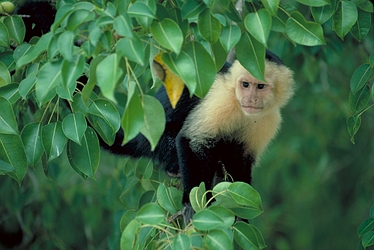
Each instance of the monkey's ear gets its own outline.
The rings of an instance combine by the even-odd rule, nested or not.
[[[179,100],[181,96],[183,91],[184,85],[183,81],[176,75],[172,72],[168,66],[163,62],[161,57],[162,53],[158,53],[155,57],[152,63],[152,70],[154,75],[162,81],[164,85],[170,102],[172,107],[175,108],[177,103]]]

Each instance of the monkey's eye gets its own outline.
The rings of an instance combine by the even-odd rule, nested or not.
[[[248,88],[250,84],[249,83],[249,82],[244,81],[243,80],[242,85],[244,88]]]
[[[258,89],[263,89],[265,86],[265,84],[258,84],[257,87],[258,85]]]

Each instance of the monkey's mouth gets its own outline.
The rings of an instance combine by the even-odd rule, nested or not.
[[[242,106],[242,110],[246,113],[251,114],[255,114],[260,113],[263,109],[263,107],[258,107],[247,105],[246,106]]]

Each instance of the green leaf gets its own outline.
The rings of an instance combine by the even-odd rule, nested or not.
[[[374,245],[374,231],[373,233],[372,231],[367,233],[363,236],[362,240],[362,244],[364,248]]]
[[[225,63],[226,63],[228,54],[220,42],[221,41],[218,41],[212,45],[211,46],[211,53],[215,63],[217,73],[222,68]]]
[[[234,213],[230,210],[222,206],[216,205],[208,207],[208,210],[213,212],[224,222],[220,224],[218,228],[225,229],[227,229],[231,227],[235,221],[235,217]]]
[[[12,107],[8,100],[3,97],[0,97],[0,105],[1,109],[0,116],[0,133],[5,134],[18,134],[18,125],[14,115],[14,112]]]
[[[361,123],[361,116],[359,115],[356,115],[349,117],[347,120],[348,131],[350,136],[350,141],[355,145],[354,136],[358,131],[360,127]]]
[[[14,168],[14,172],[7,173],[13,178],[20,184],[26,174],[28,167],[27,163],[27,159],[23,144],[20,136],[13,134],[4,134],[0,133],[0,160],[10,164]],[[8,170],[9,166],[7,168]]]
[[[374,68],[374,54],[373,52],[370,56],[369,60],[371,68]]]
[[[24,145],[28,163],[32,166],[35,167],[36,165],[40,160],[44,152],[44,150],[41,138],[41,124],[39,123],[31,123],[26,125],[23,129],[21,133],[21,137]]]
[[[11,80],[10,74],[6,65],[4,65],[0,60],[0,80],[1,78],[4,82],[4,84],[1,84],[0,82],[0,87],[5,85],[10,84]]]
[[[56,158],[61,155],[65,148],[65,147],[67,140],[63,132],[61,122],[53,122],[44,126],[42,129],[42,138],[43,146],[47,156],[47,160],[50,161]]]
[[[196,83],[197,81],[196,89],[194,93],[197,97],[203,98],[207,94],[215,79],[216,75],[216,67],[214,62],[210,54],[206,50],[202,44],[197,42],[191,42],[186,44],[184,50],[192,59],[195,67],[194,72],[196,72]],[[189,86],[190,89],[194,86]]]
[[[232,250],[233,246],[232,241],[229,236],[225,231],[216,229],[216,230],[209,231],[207,235],[204,238],[204,245],[208,248],[206,249],[223,250]]]
[[[114,28],[119,35],[126,37],[132,38],[133,36],[131,21],[131,20],[129,16],[126,12],[122,13],[120,14],[122,15],[117,16],[114,21]]]
[[[54,35],[50,32],[41,37],[33,48],[33,49],[28,50],[28,52],[21,57],[16,63],[17,68],[20,68],[25,65],[31,62],[37,58],[40,54],[47,50],[48,46],[49,43],[53,36]]]
[[[361,224],[358,229],[358,236],[361,237],[372,230],[374,227],[374,218],[369,218],[367,219],[363,222]]]
[[[134,35],[133,38],[128,37],[122,38],[120,39],[116,45],[116,52],[120,55],[125,57],[132,61],[141,65],[144,66],[145,62],[145,56],[144,45],[140,39],[137,35]]]
[[[143,2],[137,1],[135,3],[131,4],[129,8],[127,13],[131,16],[134,17],[143,17],[153,19],[155,18],[155,13],[150,7],[150,6]]]
[[[245,27],[248,32],[258,41],[265,46],[266,46],[268,37],[269,35],[272,24],[272,21],[270,13],[265,9],[260,9],[259,11],[252,13],[250,13],[245,17],[244,22]]]
[[[130,80],[128,87],[128,97],[126,107],[121,122],[122,127],[124,130],[124,138],[123,143],[126,143],[136,137],[139,133],[144,123],[144,112],[141,100],[136,89],[136,83],[131,81]]]
[[[233,228],[235,241],[241,248],[246,249],[261,249],[266,247],[264,240],[261,234],[258,229],[253,226],[243,222],[237,222],[234,226]]]
[[[147,191],[142,187],[142,186],[139,179],[134,176],[131,176],[131,177],[127,179],[125,187],[123,192],[120,198],[122,202],[127,205],[125,206],[128,208],[132,208],[138,210],[139,208],[139,204],[141,196]]]
[[[78,144],[81,145],[81,140],[86,130],[87,126],[86,120],[84,115],[82,113],[78,112],[76,113],[70,114],[65,117],[62,122],[62,128],[64,133],[66,137]]]
[[[372,13],[374,10],[373,6],[373,2],[368,0],[351,0],[351,2],[355,4],[357,7],[366,12]]]
[[[350,87],[352,92],[355,93],[363,88],[363,87],[368,81],[370,77],[371,73],[372,70],[370,65],[368,64],[364,64],[362,65],[356,69],[351,78],[350,83]]]
[[[13,84],[9,84],[2,87],[0,87],[0,96],[6,98],[12,105],[16,103],[20,98],[19,91],[19,85],[15,83],[11,83]]]
[[[228,187],[233,183],[227,182],[219,182],[213,189],[213,194],[218,204],[227,208],[231,208],[239,206],[236,202],[228,192]]]
[[[97,116],[103,119],[107,125],[108,124],[111,128],[113,133],[115,133],[119,130],[120,126],[120,116],[117,109],[116,108],[112,103],[104,99],[98,99],[91,103],[91,104],[88,111],[89,113]]]
[[[361,42],[364,40],[368,33],[371,27],[372,23],[371,17],[371,13],[363,11],[359,9],[358,12],[358,17],[357,21],[351,30],[352,35],[359,41]]]
[[[0,60],[6,67],[9,72],[11,72],[15,70],[15,64],[14,55],[13,51],[5,51],[1,53],[0,54]],[[17,49],[18,51],[18,46]]]
[[[349,104],[351,111],[355,114],[359,113],[365,109],[370,99],[370,95],[371,95],[369,86],[366,85],[360,90],[356,93],[350,92],[349,99]]]
[[[207,209],[204,209],[199,211],[193,216],[193,220],[192,222],[194,227],[199,230],[204,230],[204,231],[208,230],[212,230],[220,226],[223,222],[219,215],[212,211]]]
[[[277,16],[277,13],[280,0],[261,0],[261,1],[272,16]]]
[[[94,115],[88,115],[88,119],[91,125],[96,131],[102,139],[107,145],[111,145],[114,143],[116,134],[113,128],[108,122],[108,121],[101,117]]]
[[[220,1],[212,0],[204,0],[203,2],[205,3],[212,13],[219,13],[221,14],[226,12],[227,10],[228,12],[229,5],[231,1],[227,0],[218,0]]]
[[[135,219],[136,215],[136,211],[132,209],[128,210],[127,210],[123,215],[120,221],[120,229],[122,233],[125,230],[126,226],[130,224],[131,221]]]
[[[162,61],[166,64],[173,73],[180,77],[180,78],[185,84],[188,88],[190,92],[190,93],[194,93],[196,89],[196,84],[197,86],[196,80],[195,67],[194,63],[192,59],[187,53],[183,51],[184,52],[180,53],[177,57],[175,54],[167,54],[163,53],[161,56]]]
[[[37,80],[37,77],[33,76],[28,76],[30,77],[25,78],[20,82],[19,87],[19,93],[23,99],[26,99],[29,93],[34,86]]]
[[[123,69],[119,66],[119,56],[116,54],[111,54],[108,56],[99,63],[96,69],[97,84],[100,88],[103,95],[110,100],[116,103],[114,95],[114,91],[117,85],[117,84],[124,75]]]
[[[96,25],[91,29],[89,31],[89,38],[88,42],[89,47],[87,47],[87,51],[93,51],[96,49],[94,48],[91,49],[91,45],[92,46],[96,47],[98,44],[100,40],[102,35],[103,35],[103,29],[98,25],[100,24]],[[113,20],[109,18],[111,21]],[[100,18],[97,22],[100,20],[101,20]],[[93,52],[89,53],[92,54],[92,53]],[[83,47],[83,44],[82,45]]]
[[[344,1],[339,1],[338,6],[338,8],[333,16],[333,28],[338,36],[343,40],[345,36],[356,22],[358,18],[358,13],[357,8],[352,2]]]
[[[39,72],[38,77],[38,79],[35,85],[35,92],[37,100],[39,104],[39,106],[41,106],[54,97],[55,93],[55,87],[61,84],[61,61],[56,61],[54,62],[49,62],[43,65]]]
[[[3,174],[1,175],[8,173],[14,172],[14,168],[8,163],[0,159],[0,174]]]
[[[87,128],[81,140],[81,145],[69,140],[67,147],[67,152],[69,161],[72,166],[80,171],[84,174],[91,178],[94,178],[94,174],[99,166],[100,158],[100,147],[99,142],[97,136],[95,132],[91,127],[87,127]]]
[[[199,187],[194,187],[190,192],[189,196],[190,202],[192,207],[195,212],[199,212],[201,210],[205,207],[207,202],[206,200],[205,191],[206,193],[205,183],[203,182],[201,183],[200,183]]]
[[[215,43],[219,38],[221,31],[221,24],[218,19],[213,16],[208,8],[201,13],[200,14],[198,20],[198,28],[203,38],[210,43]]]
[[[299,2],[305,5],[313,7],[319,7],[324,6],[330,4],[330,1],[328,0],[297,0],[297,2]]]
[[[165,115],[164,110],[162,106],[159,101],[152,96],[144,95],[143,99],[144,119],[144,123],[141,132],[147,139],[151,145],[151,149],[154,150],[165,129]]]
[[[238,60],[244,68],[245,68],[256,78],[260,80],[265,81],[264,77],[265,65],[265,52],[266,50],[264,46],[255,39],[248,33],[243,33],[239,42],[236,46],[236,51],[246,51],[246,53],[237,53],[236,55]]]
[[[137,166],[135,168],[135,176],[139,178],[139,179],[146,180],[150,179],[152,177],[153,169],[153,163],[152,159],[146,158],[141,157],[137,162]],[[151,190],[154,190],[153,186]]]
[[[9,33],[7,28],[3,22],[0,22],[0,47],[3,47],[8,48],[10,46]]]
[[[69,3],[65,3],[58,8],[55,16],[55,20],[53,24],[51,26],[51,30],[54,34],[57,29],[65,19],[75,8],[75,6]]]
[[[193,232],[190,236],[191,245],[193,248],[194,249],[202,249],[203,247],[203,240],[202,236],[198,233],[197,232]]]
[[[13,55],[14,61],[17,61],[24,55],[34,48],[34,46],[31,46],[31,45],[27,43],[24,43],[22,44],[16,47],[18,48],[13,52]]]
[[[183,42],[184,41],[183,34],[179,26],[174,20],[168,18],[164,18],[161,22],[156,22],[158,21],[153,22],[150,28],[153,35],[156,41],[162,46],[178,54],[180,53]]]
[[[235,207],[231,208],[232,212],[237,216],[240,218],[245,219],[252,219],[257,217],[264,211],[261,209],[255,208],[251,206],[241,206],[239,207]]]
[[[259,194],[253,187],[246,183],[242,182],[234,182],[228,187],[228,191],[232,197],[238,204],[246,206],[250,206],[262,210],[262,203],[261,198]]]
[[[120,244],[121,250],[134,249],[138,233],[139,233],[140,228],[141,224],[136,220],[134,219],[129,223],[123,231],[121,237]]]
[[[306,21],[304,17],[301,13],[297,12],[292,12],[291,17],[287,20],[286,25],[286,33],[289,38],[293,41],[302,45],[311,46],[324,45],[325,43],[324,37],[323,30],[320,24],[314,22],[310,22]]]
[[[69,61],[71,64],[74,60],[73,59],[73,55],[74,43],[75,35],[73,31],[66,31],[62,33],[61,33],[58,38],[57,43],[58,50],[65,60]]]
[[[12,38],[18,45],[22,43],[25,37],[26,29],[23,21],[21,17],[17,15],[12,15],[14,16],[7,16],[3,21],[8,30],[10,38]]]
[[[287,38],[285,31],[287,20],[291,17],[291,13],[299,11],[292,5],[290,4],[282,4],[279,6],[281,11],[279,12],[278,12],[277,16],[274,16],[272,22],[272,30],[274,31],[283,33]]]
[[[182,209],[182,194],[180,191],[173,187],[166,187],[164,183],[163,183],[158,186],[157,191],[157,200],[161,207],[172,214],[176,213]]]
[[[186,234],[180,233],[182,234],[177,234],[176,237],[174,237],[172,244],[173,249],[184,250],[190,250],[191,248],[191,242],[190,237]]]
[[[141,222],[145,224],[155,225],[159,224],[164,221],[165,217],[165,213],[164,211],[158,204],[154,203],[149,203],[140,208],[136,216],[136,219]]]
[[[94,11],[95,9],[95,5],[93,3],[87,2],[78,2],[74,5],[75,7],[75,9],[82,9],[90,11]]]
[[[88,81],[84,86],[82,92],[82,99],[86,106],[87,105],[88,106],[89,99],[90,99],[97,82],[96,73],[97,67],[101,61],[106,57],[103,56],[98,56],[91,61],[89,68],[89,77]]]
[[[335,11],[335,4],[329,4],[331,5],[326,5],[322,7],[312,7],[311,10],[314,20],[320,24],[322,24],[329,20],[331,18]]]
[[[92,11],[84,9],[78,9],[74,10],[73,8],[73,11],[69,16],[67,20],[67,24],[66,26],[67,30],[69,30],[73,31],[79,27],[81,25],[86,22],[91,21],[95,19],[95,13]]]
[[[149,246],[148,241],[153,240],[156,232],[156,228],[152,226],[142,226],[140,230],[138,235],[137,244],[137,249],[147,249],[149,247],[148,249],[153,249]],[[157,232],[158,234],[158,231]]]
[[[197,17],[200,13],[206,9],[206,6],[203,1],[191,0],[190,1],[186,1],[183,5],[181,11],[183,21],[184,20],[190,18],[192,18]]]
[[[241,35],[240,28],[236,25],[228,25],[223,28],[220,37],[220,41],[226,52],[228,52],[239,42]]]
[[[59,87],[58,85],[56,91],[60,97],[64,99],[71,100],[77,84],[76,80],[82,75],[84,68],[84,58],[83,56],[79,56],[75,58],[74,63],[68,62],[70,61],[64,60],[62,61],[61,72],[61,78],[62,83]]]

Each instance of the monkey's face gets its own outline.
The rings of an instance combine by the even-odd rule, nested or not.
[[[236,95],[240,105],[243,111],[246,115],[254,115],[259,114],[267,110],[271,107],[271,104],[274,99],[273,89],[273,85],[267,81],[268,82],[264,82],[260,81],[249,74],[246,74],[239,77],[237,81],[236,91]]]

